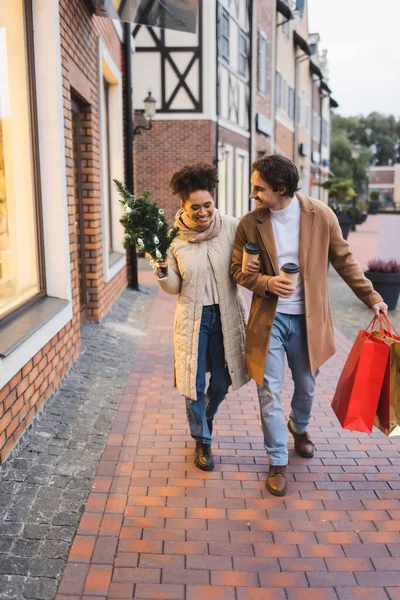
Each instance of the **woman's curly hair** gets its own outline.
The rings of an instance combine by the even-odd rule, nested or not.
[[[191,193],[200,190],[207,190],[214,198],[216,188],[218,184],[218,173],[216,168],[206,163],[199,163],[191,165],[186,165],[181,169],[173,174],[170,182],[170,186],[174,195],[180,195],[182,202],[186,202]]]

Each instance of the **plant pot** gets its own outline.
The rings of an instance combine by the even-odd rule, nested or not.
[[[353,224],[354,224],[354,218],[349,215],[344,213],[340,213],[336,216],[338,217],[339,224],[341,228],[343,237],[346,241],[348,237],[348,236]]]
[[[385,302],[388,306],[388,310],[395,310],[397,305],[398,300],[400,293],[400,273],[387,273],[371,271],[365,271],[365,275],[372,283],[374,288],[382,297]]]
[[[379,205],[379,203],[377,202],[372,202],[369,204],[368,213],[368,214],[372,214],[374,215],[378,213]]]

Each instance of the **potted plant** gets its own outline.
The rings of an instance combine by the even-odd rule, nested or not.
[[[340,204],[332,203],[330,206],[333,211],[336,215],[338,219],[342,232],[343,237],[346,241],[350,231],[354,223],[354,219],[352,215],[351,206],[344,204]]]
[[[371,191],[370,196],[370,200],[368,212],[370,214],[376,214],[378,213],[379,205],[379,192],[377,191]]]
[[[368,268],[365,272],[366,277],[372,282],[374,288],[382,297],[388,306],[388,310],[395,310],[396,308],[400,292],[400,262],[394,259],[388,260],[374,259],[369,261],[367,265]]]
[[[358,207],[353,207],[350,203],[351,200],[356,197],[356,193],[353,188],[351,180],[344,180],[337,178],[331,178],[321,184],[324,189],[328,190],[329,202],[330,206],[337,216],[342,232],[344,239],[347,239],[350,230],[355,221],[353,211]]]

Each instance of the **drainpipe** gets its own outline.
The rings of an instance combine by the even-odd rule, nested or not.
[[[319,181],[320,185],[322,181],[322,141],[323,119],[323,102],[324,98],[329,98],[329,95],[324,94],[321,88],[320,101],[320,141],[319,145],[320,155],[319,179]]]
[[[133,152],[133,119],[132,112],[133,108],[132,103],[132,80],[131,57],[131,27],[130,23],[124,23],[124,53],[125,83],[124,94],[125,98],[126,124],[127,129],[126,134],[126,145],[125,149],[126,163],[126,186],[130,193],[134,194],[134,175]],[[139,290],[138,275],[138,266],[136,248],[131,245],[129,249],[130,265],[130,288],[137,291]]]
[[[252,156],[253,146],[252,148],[253,136],[253,129],[254,125],[253,120],[253,51],[253,37],[254,33],[253,28],[253,15],[254,11],[253,0],[250,0],[249,7],[249,25],[250,23],[249,50],[248,62],[249,68],[249,103],[248,110],[249,130],[250,134],[249,143],[249,175],[251,175]],[[251,200],[249,196],[248,203],[248,210],[251,211]]]
[[[215,88],[216,92],[215,101],[216,105],[215,136],[215,165],[218,169],[219,153],[219,32],[219,0],[216,0],[216,11],[215,15],[216,19],[216,59],[215,63],[216,75],[216,83]],[[216,196],[216,205],[218,209],[219,192],[217,185]]]

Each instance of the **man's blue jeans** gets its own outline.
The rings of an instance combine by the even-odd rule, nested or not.
[[[197,400],[186,398],[186,410],[192,439],[211,445],[211,437],[206,420],[213,420],[220,404],[226,397],[231,381],[225,359],[222,329],[219,305],[203,306],[199,337],[197,374],[196,379],[196,388]],[[211,374],[209,386],[205,394],[206,380],[206,370],[207,354],[209,359],[209,365]]]
[[[288,451],[287,446],[288,432],[281,402],[281,396],[284,378],[284,359],[286,353],[294,384],[294,393],[292,397],[290,419],[294,430],[300,434],[305,432],[311,418],[311,413],[316,387],[316,378],[319,373],[311,374],[310,369],[305,320],[305,315],[290,315],[276,312],[271,331],[270,343],[266,361],[263,387],[257,386],[260,405],[260,412],[264,437],[264,445],[271,465],[286,465],[288,461]]]

